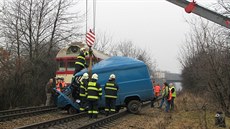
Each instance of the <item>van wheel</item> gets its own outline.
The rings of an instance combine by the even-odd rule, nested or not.
[[[129,112],[132,113],[134,113],[135,114],[140,112],[141,108],[141,102],[137,100],[132,100],[129,102],[128,103],[127,107]]]
[[[78,112],[77,111],[74,107],[70,106],[67,111],[69,115],[70,114],[74,114]]]

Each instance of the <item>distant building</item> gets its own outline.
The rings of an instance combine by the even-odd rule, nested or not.
[[[171,73],[167,71],[156,71],[154,74],[154,78],[155,82],[160,84],[161,85],[165,82],[169,83],[173,82],[174,83],[176,87],[179,87],[176,89],[182,89],[181,83],[182,77],[181,79],[181,74],[175,73]]]

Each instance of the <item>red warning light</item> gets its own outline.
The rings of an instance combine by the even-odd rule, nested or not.
[[[188,4],[185,9],[185,10],[187,13],[191,13],[194,9],[196,5],[196,2],[194,0]]]

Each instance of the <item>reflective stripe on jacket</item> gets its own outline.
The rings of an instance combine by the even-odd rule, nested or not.
[[[99,83],[96,82],[92,80],[93,81],[88,82],[87,92],[88,94],[87,95],[87,99],[96,99],[94,100],[100,99],[98,98],[102,96],[102,90]]]
[[[82,97],[86,97],[87,93],[87,87],[88,79],[83,79],[80,84],[80,94],[78,94]]]
[[[105,97],[108,98],[117,98],[117,94],[118,88],[117,84],[113,81],[108,81],[105,85],[104,90],[105,88]]]
[[[80,65],[80,66],[85,67],[86,62],[85,59],[85,55],[82,51],[77,57],[77,61],[74,63]]]

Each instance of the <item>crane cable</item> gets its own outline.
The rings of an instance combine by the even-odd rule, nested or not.
[[[95,30],[96,26],[96,0],[93,0],[93,30],[94,34],[96,34],[95,32],[96,28]]]
[[[85,9],[86,13],[85,16],[86,14],[86,27],[85,38],[85,42],[87,45],[87,38],[86,37],[88,29],[87,31],[88,28],[87,27],[88,23],[87,25],[88,19],[88,0],[86,0],[86,11]]]
[[[93,0],[93,31],[95,34],[96,26],[96,0]],[[87,34],[88,30],[88,0],[86,0],[86,30],[85,34]],[[87,41],[87,40],[86,39],[86,41]]]

